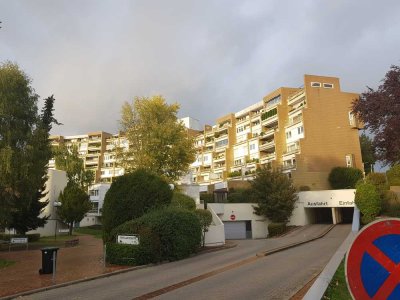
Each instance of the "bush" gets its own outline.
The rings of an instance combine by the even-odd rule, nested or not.
[[[400,200],[395,192],[388,190],[383,193],[382,202],[382,214],[392,217],[400,217]]]
[[[377,191],[382,192],[389,189],[389,187],[386,181],[386,177],[384,173],[369,173],[365,178],[365,182],[373,184],[376,187]]]
[[[196,204],[194,199],[186,195],[176,191],[174,191],[171,203],[172,208],[173,207],[185,209],[192,211],[194,211],[196,208]]]
[[[231,191],[230,190],[227,196],[227,202],[230,203],[252,203],[257,201],[254,198],[253,191],[250,189],[235,189]]]
[[[400,186],[400,164],[396,164],[390,169],[386,173],[388,181],[391,187],[392,186]]]
[[[228,175],[228,177],[238,177],[242,175],[242,172],[240,171],[232,171],[234,172],[229,172]]]
[[[200,193],[200,200],[202,200],[204,202],[209,203],[213,203],[215,202],[214,197],[215,196],[211,193]]]
[[[369,183],[366,183],[358,185],[355,196],[355,203],[360,210],[362,214],[361,220],[364,225],[374,220],[381,210],[381,202],[379,193],[376,189],[374,185]]]
[[[201,226],[202,234],[202,242],[203,248],[205,245],[205,237],[206,231],[207,233],[210,225],[211,225],[212,221],[212,215],[210,211],[209,210],[201,209],[197,209],[195,212],[195,213],[199,220]]]
[[[201,226],[198,218],[193,212],[186,210],[169,207],[161,210],[152,211],[135,220],[128,221],[115,228],[112,232],[112,239],[116,239],[117,234],[139,234],[140,245],[128,246],[134,249],[130,251],[123,249],[121,255],[118,254],[118,249],[112,253],[112,262],[120,264],[124,261],[122,255],[132,255],[132,260],[128,263],[143,264],[167,260],[172,261],[184,258],[197,251],[200,245],[201,237]]]
[[[162,179],[158,176],[143,170],[137,170],[132,173],[126,174],[115,179],[105,196],[102,213],[103,233],[103,238],[105,242],[109,241],[111,230],[117,226],[129,220],[137,218],[154,209],[169,205],[172,197],[172,192],[167,182]]]
[[[272,237],[283,234],[285,231],[286,233],[286,223],[269,223],[268,226],[268,231],[269,237]]]
[[[359,180],[363,178],[363,174],[361,170],[354,168],[340,167],[336,167],[331,170],[328,179],[332,188],[335,189],[351,189],[355,188],[356,184]]]

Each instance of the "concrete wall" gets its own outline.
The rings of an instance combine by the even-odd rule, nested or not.
[[[220,218],[219,218],[215,212],[212,207],[208,206],[208,210],[211,212],[213,219],[212,224],[209,228],[205,235],[205,245],[208,246],[212,246],[221,245],[225,244],[225,238],[224,225]]]
[[[246,203],[209,203],[208,207],[212,208],[223,222],[231,222],[231,215],[235,215],[235,221],[251,221],[252,233],[252,239],[262,238],[266,238],[268,234],[268,230],[267,225],[269,222],[265,217],[254,214],[254,210],[253,206],[256,206],[256,204]]]
[[[178,189],[184,194],[194,199],[196,203],[196,204],[200,204],[200,186],[197,184],[182,184],[178,186]]]

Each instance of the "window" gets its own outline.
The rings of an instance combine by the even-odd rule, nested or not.
[[[208,156],[204,156],[204,160],[205,162],[208,161],[209,156],[208,158]]]
[[[349,120],[349,124],[352,126],[356,125],[355,124],[354,114],[351,112],[348,113]]]
[[[347,154],[345,158],[346,162],[346,167],[353,167],[353,155],[351,154],[348,154],[348,156]]]
[[[298,134],[302,134],[304,131],[304,129],[302,125],[301,127],[299,127],[297,128]]]
[[[99,194],[99,190],[90,190],[89,192],[90,196],[98,196]]]
[[[291,131],[287,132],[286,133],[286,138],[289,139],[290,139],[292,135],[291,132]]]
[[[333,88],[333,84],[329,83],[323,83],[323,87],[325,88],[329,88],[332,89]]]
[[[321,83],[319,82],[311,82],[311,87],[321,87]]]
[[[250,144],[249,146],[250,150],[255,150],[255,144]]]
[[[228,144],[228,139],[226,139],[216,142],[215,147],[216,145],[216,148],[220,147],[225,146]]]

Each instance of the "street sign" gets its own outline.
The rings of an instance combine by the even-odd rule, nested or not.
[[[24,244],[28,243],[28,238],[11,238],[10,241],[11,244]]]
[[[59,229],[58,232],[61,233],[69,233],[69,229]]]
[[[117,238],[117,243],[120,244],[126,244],[135,245],[139,245],[139,236],[137,235],[118,235]]]
[[[233,213],[231,216],[230,214],[230,218],[233,222],[236,218],[236,217]]]
[[[346,259],[346,278],[349,289],[354,299],[390,299],[400,299],[400,219],[384,219],[372,223],[364,228],[357,236],[349,250]]]

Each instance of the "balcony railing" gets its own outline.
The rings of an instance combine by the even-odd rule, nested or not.
[[[282,165],[282,171],[284,171],[294,169],[296,168],[296,164],[285,164],[287,165]]]
[[[288,104],[291,105],[297,102],[299,102],[299,100],[301,100],[304,96],[305,98],[305,93],[303,89],[299,91],[292,95],[288,97]]]
[[[273,141],[269,142],[267,142],[260,145],[259,147],[259,151],[261,151],[271,148],[275,147],[275,142]]]

